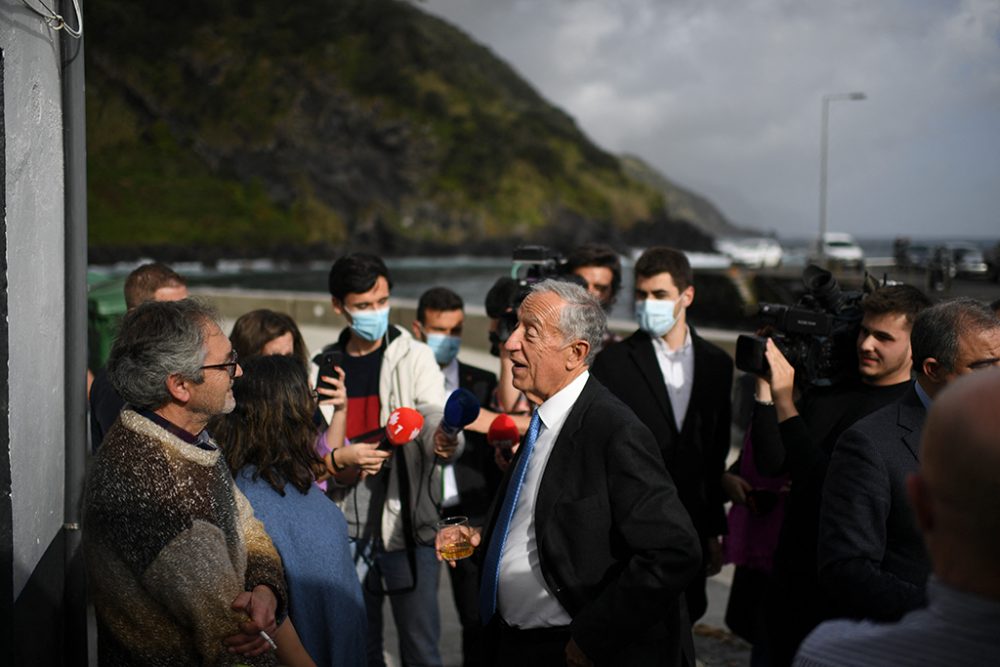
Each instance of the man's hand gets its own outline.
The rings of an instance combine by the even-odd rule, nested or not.
[[[434,452],[436,456],[444,460],[449,460],[454,454],[458,445],[458,441],[457,436],[448,435],[439,427],[435,432],[433,438],[434,448]]]
[[[451,568],[456,567],[456,561],[444,558],[441,553],[442,539],[443,533],[439,530],[435,536],[435,549],[437,560],[447,562]],[[481,541],[481,527],[466,527],[468,541],[474,549],[480,545]]]
[[[593,667],[593,663],[583,652],[572,637],[566,647],[565,651],[567,667]]]
[[[718,537],[710,537],[705,540],[704,545],[704,551],[706,556],[705,571],[706,576],[710,577],[716,575],[721,571],[723,563],[723,554],[721,542]]]
[[[494,462],[501,472],[506,472],[511,464],[514,453],[516,453],[517,445],[511,449],[494,448]]]
[[[277,600],[271,588],[265,585],[257,585],[253,590],[240,593],[232,602],[231,608],[236,611],[244,611],[249,617],[249,621],[239,623],[239,632],[224,639],[223,644],[227,646],[230,653],[234,653],[249,657],[260,655],[270,649],[270,645],[260,634],[261,630],[273,637],[277,630],[275,615]]]
[[[765,353],[770,369],[769,383],[779,422],[784,421],[798,414],[794,404],[793,396],[795,371],[772,339],[768,337]]]
[[[732,473],[726,472],[721,475],[721,485],[723,490],[732,502],[741,505],[745,505],[747,501],[747,493],[752,490],[752,485],[741,477]]]

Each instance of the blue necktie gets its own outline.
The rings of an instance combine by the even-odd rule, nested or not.
[[[504,500],[491,536],[482,569],[480,592],[480,619],[484,625],[488,623],[496,611],[500,561],[502,556],[512,518],[526,473],[529,459],[532,454],[541,424],[537,409],[532,416],[520,456],[511,477]]]

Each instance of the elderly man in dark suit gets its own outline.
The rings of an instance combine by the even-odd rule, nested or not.
[[[648,429],[617,399],[589,375],[588,367],[605,331],[605,317],[598,303],[578,285],[549,280],[537,284],[519,309],[519,325],[506,343],[512,361],[514,385],[538,405],[525,439],[503,481],[483,538],[485,549],[479,613],[489,632],[489,659],[496,665],[694,665],[693,644],[681,596],[702,562],[698,538]]]
[[[840,437],[832,454],[823,492],[818,548],[820,582],[838,608],[834,610],[835,615],[893,621],[924,604],[926,581],[932,567],[907,499],[906,477],[918,470],[921,430],[932,400],[950,381],[979,369],[1000,365],[1000,322],[986,305],[972,299],[958,299],[934,305],[918,314],[909,339],[917,378],[910,390],[897,400],[856,423]]]
[[[635,303],[639,330],[620,343],[609,347],[599,354],[593,366],[593,375],[636,413],[639,419],[655,434],[665,464],[677,485],[680,499],[691,516],[701,540],[706,566],[685,593],[691,622],[701,617],[707,609],[705,577],[717,573],[723,561],[719,539],[727,530],[721,479],[730,445],[731,392],[734,363],[724,351],[697,335],[686,319],[687,309],[694,300],[693,272],[685,254],[672,248],[658,247],[646,250],[635,264]]]

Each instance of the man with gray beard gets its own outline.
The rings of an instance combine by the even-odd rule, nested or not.
[[[88,479],[84,503],[83,549],[98,622],[100,663],[105,665],[276,664],[266,635],[276,634],[276,618],[285,609],[285,583],[278,554],[243,494],[236,489],[223,457],[204,427],[212,416],[232,411],[235,406],[231,383],[243,372],[214,312],[194,301],[146,302],[126,315],[108,361],[110,380],[127,403],[97,454]]]

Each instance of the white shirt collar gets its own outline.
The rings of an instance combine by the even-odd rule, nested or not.
[[[661,352],[671,357],[675,357],[688,354],[691,350],[692,342],[691,329],[685,325],[686,330],[684,341],[680,347],[675,350],[670,349],[663,337],[656,337],[652,338],[654,346],[659,347]]]
[[[562,423],[579,397],[589,377],[589,370],[586,370],[566,386],[540,405],[537,409],[541,421],[548,430]]]
[[[454,390],[459,388],[460,384],[459,369],[459,362],[457,357],[441,369],[445,379],[445,386],[446,392],[450,394]]]

